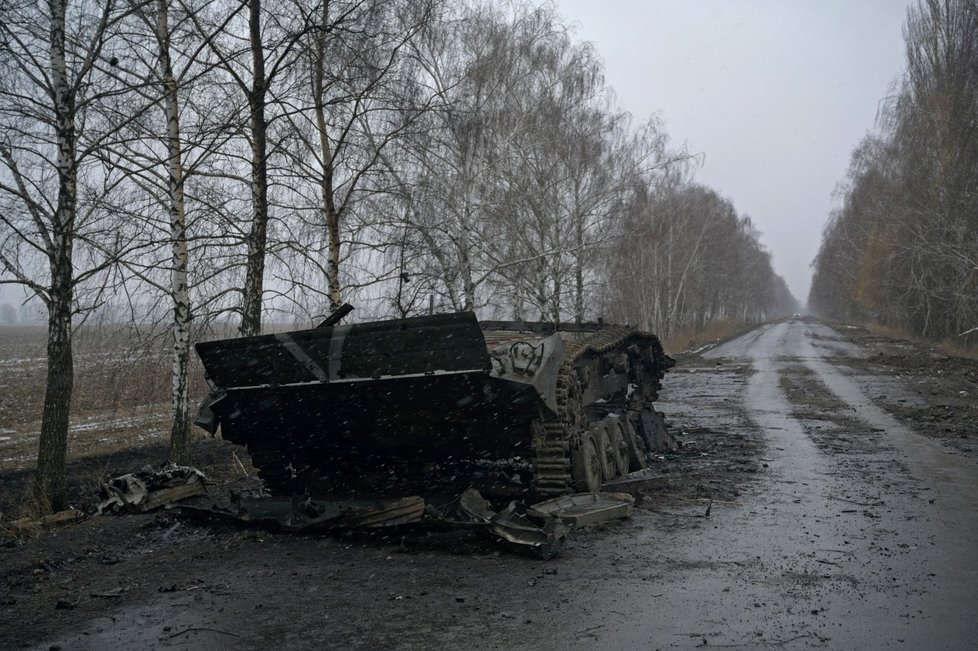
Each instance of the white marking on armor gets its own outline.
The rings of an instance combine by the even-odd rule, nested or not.
[[[327,374],[317,362],[311,358],[307,352],[287,333],[274,334],[275,337],[283,346],[303,367],[317,378],[321,382],[327,382],[328,378]]]
[[[336,380],[340,379],[340,375],[342,363],[342,351],[345,338],[351,327],[350,325],[339,325],[332,328],[328,357],[328,374],[329,380]]]

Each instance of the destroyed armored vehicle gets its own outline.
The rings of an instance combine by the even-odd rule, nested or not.
[[[621,326],[478,321],[472,312],[343,325],[329,324],[314,329],[200,343],[196,347],[213,390],[202,407],[197,424],[247,448],[268,490],[274,494],[369,495],[477,487],[485,492],[543,497],[583,491],[597,492],[604,481],[647,466],[647,456],[667,438],[662,418],[653,408],[664,372],[674,364],[654,335]]]

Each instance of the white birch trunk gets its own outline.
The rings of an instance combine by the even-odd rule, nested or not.
[[[170,461],[183,465],[189,465],[191,460],[191,439],[187,383],[190,342],[191,309],[188,285],[188,253],[184,193],[184,175],[182,166],[181,133],[179,120],[178,87],[171,65],[167,0],[158,0],[158,32],[160,65],[165,94],[164,111],[167,124],[169,207],[171,250],[171,296],[173,307],[173,332],[171,401],[172,417],[170,444]]]
[[[73,388],[72,328],[73,292],[74,288],[72,257],[77,191],[77,170],[75,156],[76,137],[74,119],[74,91],[69,83],[65,52],[66,0],[51,0],[49,57],[57,152],[58,195],[56,209],[52,220],[50,245],[47,251],[51,276],[50,291],[46,301],[48,310],[47,379],[43,406],[34,494],[38,507],[48,511],[62,510],[66,505],[66,468],[69,413]]]
[[[253,214],[251,228],[247,239],[246,272],[239,331],[242,336],[260,335],[268,219],[267,140],[267,122],[265,112],[267,89],[264,48],[261,37],[261,0],[249,0],[249,32],[252,61],[253,82],[247,97],[251,114],[251,137],[252,154],[251,169]]]
[[[321,198],[328,242],[327,259],[327,274],[328,295],[331,311],[341,306],[341,291],[339,273],[341,248],[340,229],[340,216],[336,206],[336,200],[334,186],[334,158],[329,136],[326,117],[325,90],[326,39],[330,38],[329,33],[325,30],[316,37],[312,63],[311,88],[315,118],[319,135],[321,174],[319,181]],[[329,25],[329,2],[322,3],[321,26]]]

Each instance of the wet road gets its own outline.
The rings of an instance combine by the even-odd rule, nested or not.
[[[973,649],[978,643],[978,619],[973,615],[978,593],[978,469],[974,461],[950,454],[939,443],[916,434],[875,406],[866,393],[877,379],[855,375],[850,368],[832,362],[862,353],[822,324],[796,321],[766,326],[705,354],[715,365],[668,378],[662,410],[676,416],[708,413],[717,427],[736,426],[732,397],[764,440],[767,467],[737,505],[714,505],[709,522],[696,529],[670,530],[662,519],[634,542],[657,549],[647,560],[664,565],[663,574],[652,588],[637,589],[633,580],[604,590],[601,599],[609,602],[606,613],[627,612],[608,636],[592,640],[602,647],[660,648],[709,646],[857,649]],[[809,393],[823,395],[828,414],[810,413],[800,419],[782,387],[784,377],[801,370],[811,378]],[[636,622],[635,599],[649,603],[646,617]],[[746,380],[732,371],[746,364]]]
[[[401,552],[396,548],[318,538],[242,536],[202,538],[191,548],[170,548],[157,538],[139,547],[139,566],[151,577],[140,598],[92,616],[85,625],[50,637],[34,648],[328,648],[681,649],[699,647],[808,649],[974,649],[978,641],[978,465],[911,431],[879,409],[870,398],[883,385],[890,394],[901,391],[898,381],[855,372],[844,360],[864,354],[824,324],[794,321],[765,326],[678,367],[667,376],[659,407],[677,427],[689,429],[685,444],[696,447],[696,427],[747,435],[760,441],[763,466],[734,501],[714,501],[706,518],[706,502],[685,500],[652,512],[643,510],[610,533],[575,534],[562,558],[547,563],[498,553],[463,555],[432,551]]]

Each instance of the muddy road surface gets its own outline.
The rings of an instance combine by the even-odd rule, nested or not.
[[[662,481],[636,488],[638,509],[631,520],[573,534],[560,558],[546,562],[501,550],[493,545],[419,533],[382,537],[289,536],[258,531],[218,530],[160,515],[97,518],[0,551],[0,647],[48,649],[163,648],[169,649],[364,648],[682,649],[686,648],[973,649],[978,636],[978,464],[969,444],[954,444],[924,433],[909,412],[929,413],[925,397],[897,374],[868,361],[875,352],[851,343],[845,334],[815,321],[795,320],[767,325],[701,355],[687,355],[666,379],[660,407],[684,443],[682,454],[661,459]]]

